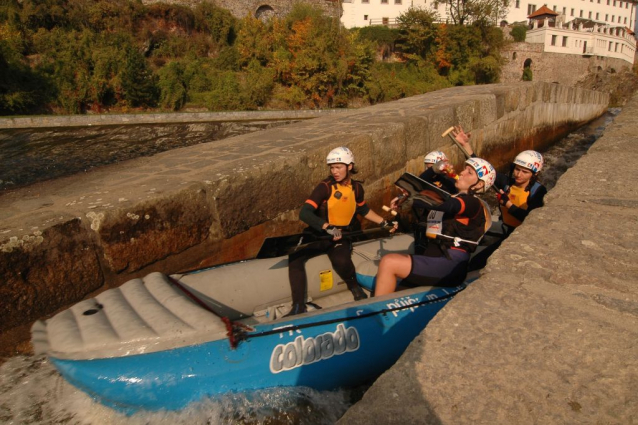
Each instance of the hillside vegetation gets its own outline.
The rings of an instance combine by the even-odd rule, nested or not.
[[[0,115],[113,111],[206,109],[210,111],[338,107],[358,106],[397,99],[450,86],[496,82],[500,71],[499,48],[503,42],[501,31],[488,25],[453,26],[435,23],[436,16],[424,10],[412,9],[399,18],[399,28],[374,27],[346,30],[335,20],[308,5],[298,4],[287,17],[263,22],[251,17],[236,19],[227,11],[205,2],[193,7],[159,3],[149,5],[127,0],[4,0],[0,6]]]

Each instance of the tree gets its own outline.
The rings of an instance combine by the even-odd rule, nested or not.
[[[516,42],[524,42],[526,37],[526,35],[527,27],[522,25],[515,25],[512,29],[510,34]]]
[[[406,12],[400,15],[397,19],[400,35],[397,44],[404,54],[411,54],[416,55],[421,58],[425,58],[431,54],[437,31],[434,24],[438,17],[436,13],[428,10],[410,7]]]
[[[434,6],[445,5],[452,23],[459,25],[463,25],[475,23],[480,23],[490,25],[496,25],[499,21],[507,16],[509,5],[509,0],[434,0]]]

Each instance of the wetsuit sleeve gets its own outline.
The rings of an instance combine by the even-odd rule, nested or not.
[[[446,214],[454,215],[455,216],[459,214],[468,217],[474,217],[483,208],[482,205],[478,199],[472,196],[461,196],[450,198],[440,205],[431,209],[441,211],[442,211]]]
[[[360,215],[365,217],[368,213],[371,210],[365,201],[365,196],[363,186],[357,182],[352,184],[358,185],[355,189],[356,213]]]
[[[302,207],[299,216],[300,220],[307,224],[315,230],[322,231],[322,227],[326,222],[324,219],[316,215],[315,212],[319,207],[329,196],[328,189],[329,191],[328,185],[324,183],[320,183],[313,191]]]
[[[544,206],[544,197],[547,192],[547,190],[544,186],[540,186],[536,191],[533,196],[530,196],[527,201],[527,209],[520,208],[513,205],[507,211],[515,218],[520,221],[523,221],[532,210]]]
[[[509,180],[508,176],[502,173],[497,172],[496,177],[494,184],[495,187],[500,190],[504,190],[505,187],[508,186]]]

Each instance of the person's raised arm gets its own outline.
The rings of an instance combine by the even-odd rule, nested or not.
[[[456,140],[465,150],[470,156],[475,155],[471,145],[469,141],[471,136],[470,132],[466,134],[460,125],[454,127],[452,134]]]

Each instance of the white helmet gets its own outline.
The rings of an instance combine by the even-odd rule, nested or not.
[[[448,159],[445,154],[441,151],[433,151],[424,156],[424,163],[427,164],[434,164],[441,161],[448,161]]]
[[[339,147],[332,150],[327,156],[326,161],[328,165],[338,163],[342,163],[348,165],[354,163],[354,156],[352,152],[346,147]]]
[[[484,182],[483,188],[474,192],[478,193],[484,193],[494,184],[496,177],[496,172],[493,166],[487,161],[483,159],[479,158],[469,158],[464,163],[469,165],[477,172],[478,178]]]
[[[541,171],[544,164],[543,158],[541,154],[535,151],[531,150],[527,150],[518,154],[514,160],[514,164],[526,168],[530,170],[535,174]]]

